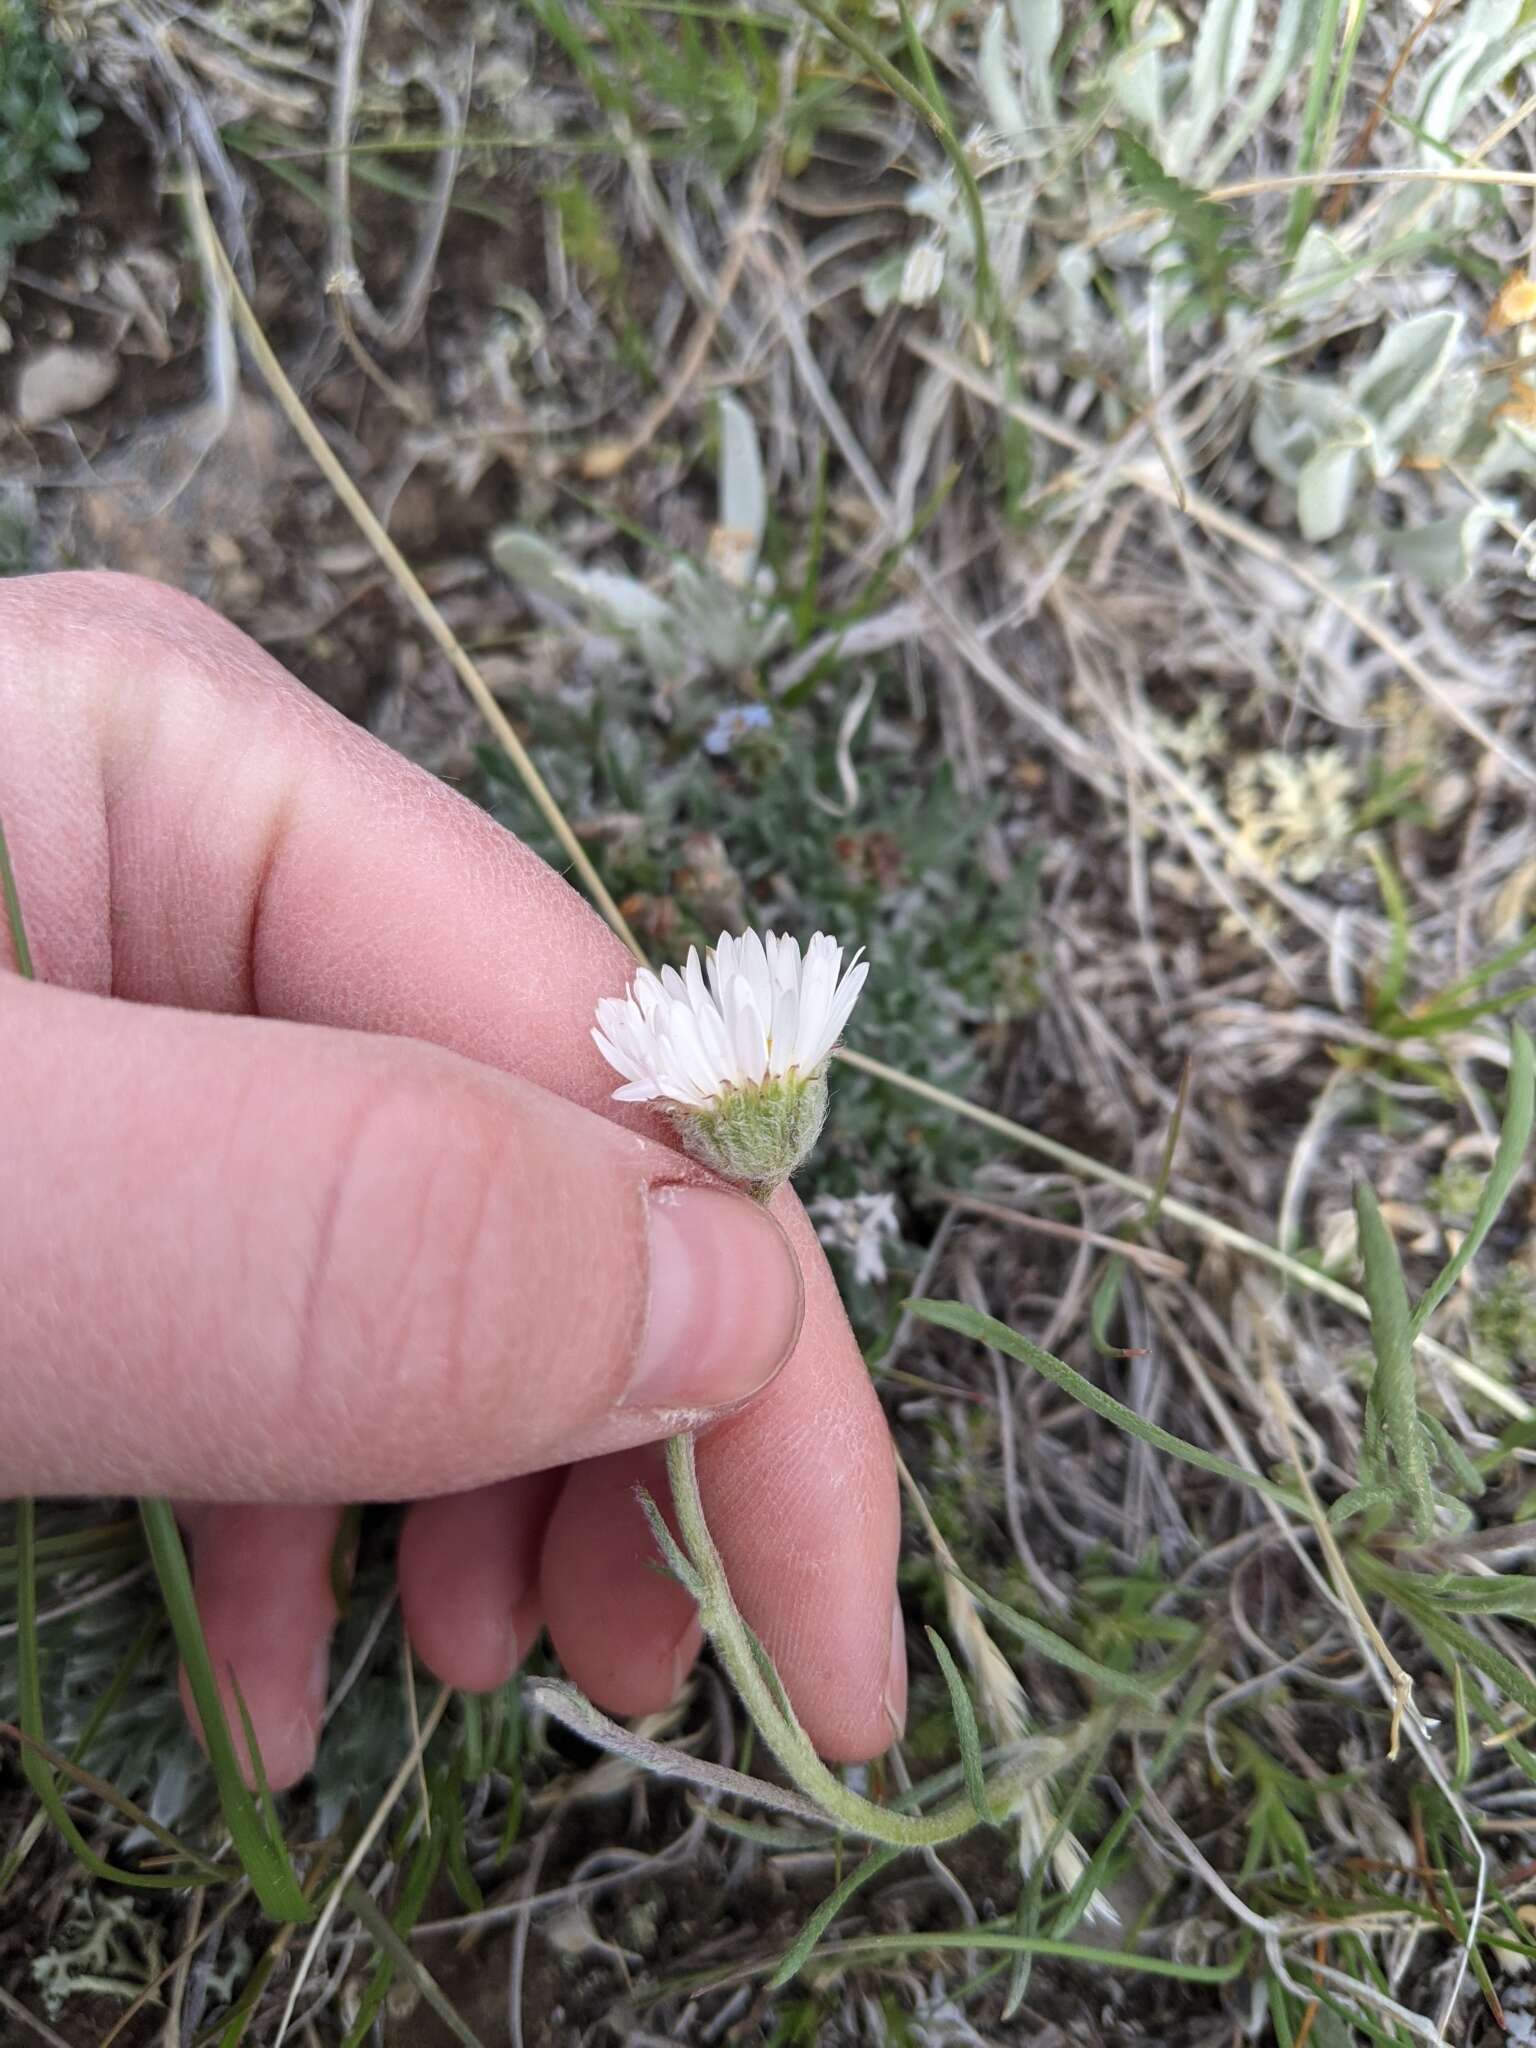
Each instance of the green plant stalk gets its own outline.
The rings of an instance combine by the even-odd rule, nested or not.
[[[668,1472],[702,1625],[757,1729],[800,1791],[826,1812],[829,1822],[847,1832],[897,1848],[935,1847],[969,1834],[979,1822],[969,1791],[928,1815],[908,1815],[882,1807],[850,1791],[826,1765],[778,1696],[731,1594],[725,1570],[707,1526],[697,1480],[693,1437],[684,1431],[668,1440]],[[1004,1763],[987,1783],[987,1805],[994,1820],[1009,1818],[1041,1775],[1037,1760]]]

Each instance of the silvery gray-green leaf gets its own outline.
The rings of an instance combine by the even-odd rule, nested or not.
[[[1158,5],[1128,47],[1116,53],[1106,68],[1106,82],[1115,101],[1128,116],[1144,125],[1158,143],[1163,137],[1166,80],[1164,52],[1178,46],[1184,38],[1181,24],[1167,8]]]
[[[1235,97],[1251,45],[1257,0],[1208,0],[1200,14],[1184,92],[1177,115],[1163,136],[1161,154],[1166,168],[1177,176],[1187,173],[1210,134],[1215,123]]]
[[[1348,520],[1364,451],[1370,442],[1369,432],[1362,422],[1354,438],[1340,438],[1324,443],[1302,464],[1296,480],[1297,518],[1303,537],[1314,544],[1331,539],[1340,534]]]
[[[1221,125],[1212,136],[1209,147],[1194,173],[1194,183],[1203,188],[1217,182],[1223,170],[1251,139],[1303,59],[1314,38],[1323,0],[1284,0],[1268,33],[1268,50],[1262,70],[1242,104],[1240,116]]]
[[[1031,122],[1020,93],[1009,42],[1009,16],[1002,7],[994,7],[989,12],[983,27],[978,48],[978,79],[991,123],[998,135],[1018,145],[1023,144],[1031,129]]]
[[[1349,398],[1370,421],[1374,434],[1373,456],[1379,476],[1394,468],[1407,435],[1434,398],[1436,389],[1450,363],[1464,323],[1461,313],[1437,309],[1390,328],[1368,362],[1348,381]]]
[[[720,444],[719,467],[719,526],[733,536],[741,536],[750,544],[743,563],[746,580],[755,566],[766,526],[767,498],[761,455],[755,426],[749,411],[735,398],[726,394],[719,402]]]
[[[1259,461],[1281,481],[1297,487],[1304,467],[1322,448],[1333,444],[1363,446],[1370,440],[1370,425],[1339,391],[1317,380],[1276,378],[1263,384],[1251,429],[1252,448]]]
[[[1308,319],[1323,320],[1340,306],[1369,258],[1348,251],[1339,237],[1315,222],[1307,230],[1296,253],[1282,295],[1285,308],[1299,312]]]
[[[1474,504],[1465,512],[1395,531],[1387,535],[1387,544],[1394,566],[1400,573],[1415,577],[1433,590],[1446,590],[1465,580],[1471,573],[1487,531],[1499,514],[1512,518],[1517,510],[1509,500],[1502,503]]]

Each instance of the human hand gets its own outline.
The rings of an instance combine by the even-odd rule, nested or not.
[[[506,1680],[543,1624],[571,1678],[610,1713],[652,1712],[673,1698],[700,1643],[692,1600],[659,1572],[634,1490],[667,1495],[660,1437],[696,1426],[702,1499],[742,1611],[768,1647],[810,1736],[831,1760],[863,1760],[887,1745],[905,1713],[905,1657],[893,1590],[899,1519],[890,1440],[813,1230],[787,1190],[764,1213],[679,1154],[662,1115],[610,1100],[614,1080],[588,1036],[597,997],[622,991],[633,964],[566,883],[480,811],[330,711],[245,637],[192,599],[134,578],[81,572],[0,582],[0,801],[39,981],[0,971],[0,1399],[0,1494],[171,1494],[189,1533],[200,1614],[222,1685],[237,1677],[275,1787],[300,1778],[314,1757],[334,1610],[328,1566],[347,1500],[409,1499],[397,1569],[412,1645],[443,1682],[482,1691]],[[15,963],[0,919],[0,970]]]

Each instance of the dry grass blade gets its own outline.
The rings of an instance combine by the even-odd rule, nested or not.
[[[420,1732],[358,1837],[331,1887],[308,1938],[293,1977],[274,2040],[274,2048],[280,2048],[287,2034],[300,1994],[349,1887],[402,1794],[415,1775],[421,1755],[435,1733],[453,1696],[451,1689],[443,1686],[421,1725]]]
[[[645,956],[618,907],[480,671],[324,439],[283,370],[242,289],[210,219],[201,189],[195,182],[189,188],[189,202],[211,244],[234,321],[284,415],[368,541],[435,644],[447,658],[482,717],[515,768],[599,910],[638,960]]]

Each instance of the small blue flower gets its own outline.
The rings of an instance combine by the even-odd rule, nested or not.
[[[750,731],[771,729],[772,715],[768,707],[758,704],[732,706],[718,714],[705,736],[702,743],[705,752],[713,757],[722,757],[728,754],[736,742]]]

